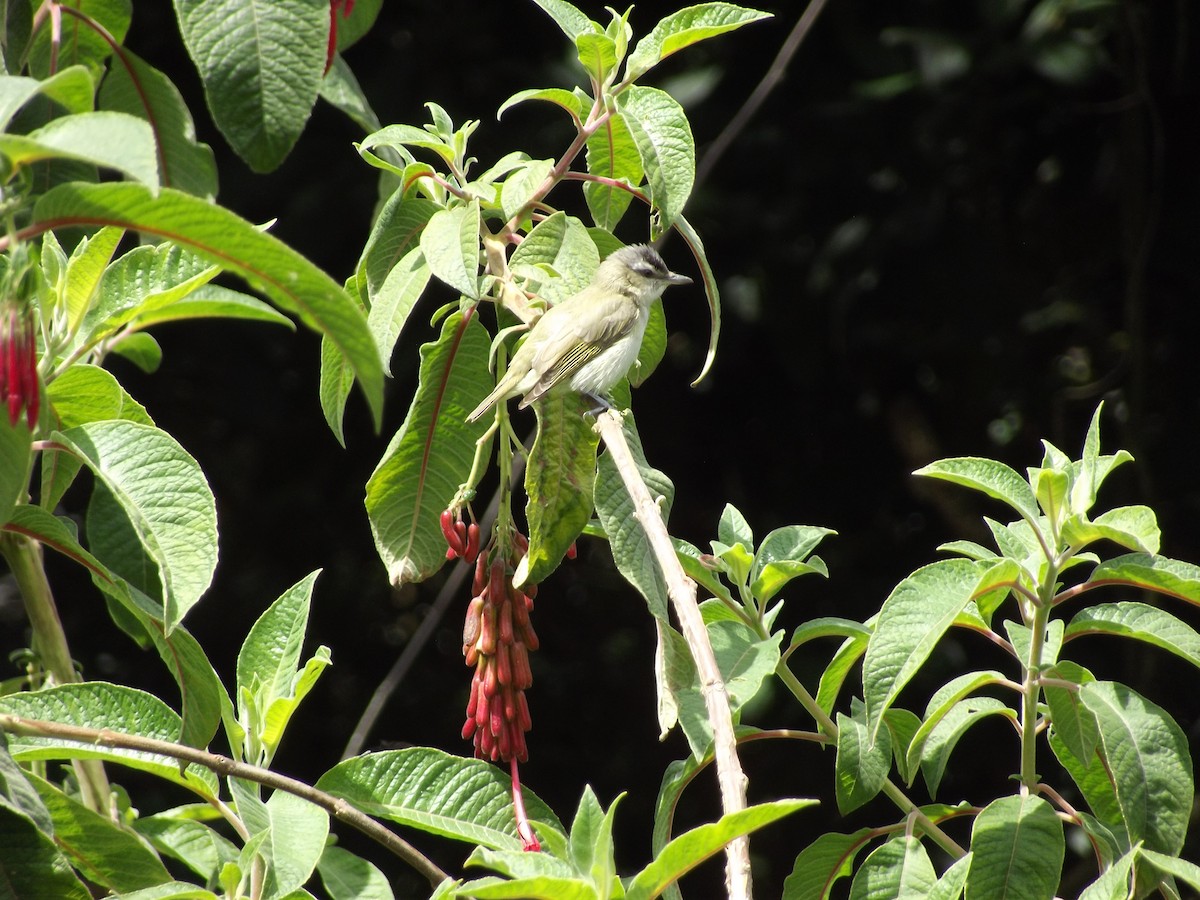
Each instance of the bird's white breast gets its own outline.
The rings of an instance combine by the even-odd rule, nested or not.
[[[577,392],[599,394],[606,392],[621,378],[626,375],[636,359],[641,345],[649,314],[649,304],[639,308],[638,318],[628,333],[584,365],[570,378],[570,388]]]

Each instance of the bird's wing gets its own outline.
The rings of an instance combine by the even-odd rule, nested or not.
[[[585,340],[582,332],[583,326],[577,316],[572,319],[573,327],[563,328],[560,335],[563,345],[562,352],[545,352],[546,358],[554,360],[553,364],[539,373],[537,380],[526,393],[518,407],[524,408],[541,397],[561,382],[569,378],[583,366],[608,348],[633,327],[638,315],[637,305],[625,296],[613,295],[597,301],[581,294],[547,313],[556,313],[564,317],[573,315],[573,306],[583,305],[579,301],[589,304],[601,303],[588,318],[601,323],[591,340]]]

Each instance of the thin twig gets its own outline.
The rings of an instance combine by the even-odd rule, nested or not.
[[[298,796],[323,809],[337,819],[355,828],[402,859],[427,878],[432,886],[437,886],[449,876],[406,841],[345,801],[305,783],[263,768],[181,744],[101,729],[94,729],[0,713],[0,728],[9,733],[57,738],[80,743],[159,754],[204,767],[222,776],[245,779]]]
[[[705,152],[697,166],[693,190],[705,181],[721,157],[740,134],[760,108],[767,97],[783,79],[790,62],[828,0],[811,0],[778,52],[770,67],[746,101]]]
[[[695,662],[700,680],[700,687],[714,735],[714,752],[723,811],[726,815],[746,809],[746,781],[738,756],[728,695],[696,599],[696,585],[685,573],[675,553],[674,547],[659,510],[639,472],[624,435],[620,413],[610,409],[597,417],[595,428],[601,436],[634,504],[634,515],[645,533],[666,583],[668,594],[678,620],[680,629]],[[748,900],[752,896],[748,837],[742,836],[727,846],[726,881],[730,900]]]

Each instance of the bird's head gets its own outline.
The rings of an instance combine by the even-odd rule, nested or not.
[[[656,250],[648,245],[640,244],[627,246],[616,250],[603,261],[597,273],[596,280],[624,293],[641,303],[646,304],[660,296],[667,286],[693,283],[691,278],[670,271]]]

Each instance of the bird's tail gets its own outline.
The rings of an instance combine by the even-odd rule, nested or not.
[[[466,418],[467,423],[474,423],[487,413],[505,393],[509,386],[502,381]]]

